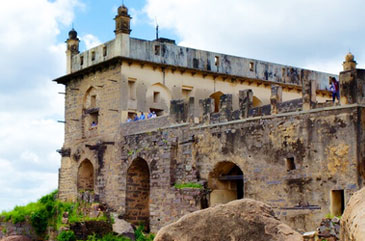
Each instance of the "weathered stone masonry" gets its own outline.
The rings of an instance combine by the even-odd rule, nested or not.
[[[74,200],[81,198],[106,204],[110,210],[134,224],[142,222],[153,232],[184,215],[199,209],[240,198],[247,197],[263,201],[271,205],[280,219],[300,231],[312,230],[326,214],[340,215],[351,194],[363,186],[365,173],[365,134],[365,100],[363,92],[365,88],[365,70],[355,69],[356,63],[351,55],[347,56],[344,65],[345,71],[340,73],[341,91],[341,107],[330,102],[330,93],[324,89],[329,75],[322,73],[248,59],[229,56],[177,46],[172,42],[164,39],[148,41],[129,38],[129,16],[125,7],[121,7],[116,18],[116,39],[83,53],[79,53],[77,34],[73,29],[68,40],[68,74],[55,80],[66,86],[65,110],[65,141],[60,153],[62,157],[59,173],[59,197],[63,200]],[[135,122],[125,123],[127,117],[150,111],[158,111],[158,118]],[[175,183],[201,183],[203,189],[175,188]]]

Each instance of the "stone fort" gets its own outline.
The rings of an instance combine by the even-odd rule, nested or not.
[[[329,74],[283,65],[178,46],[173,40],[161,38],[150,41],[130,37],[130,17],[126,6],[121,6],[115,19],[115,39],[81,53],[76,30],[71,30],[67,41],[67,74],[54,80],[65,87],[65,137],[63,147],[59,151],[62,157],[59,173],[59,199],[73,201],[82,198],[100,202],[124,219],[134,224],[144,223],[148,229],[154,232],[188,213],[221,203],[242,198],[250,198],[262,201],[272,206],[278,218],[299,231],[313,230],[327,214],[341,215],[350,196],[364,185],[365,171],[365,96],[365,70],[357,69],[353,54],[348,54],[343,64],[344,70],[337,77],[340,82],[341,104],[332,104],[331,93],[327,90]],[[146,113],[155,111],[158,117],[126,123],[127,119],[142,112]],[[175,184],[199,183],[202,188],[178,188]]]

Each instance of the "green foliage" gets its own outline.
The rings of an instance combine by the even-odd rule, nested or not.
[[[173,186],[176,188],[179,189],[188,188],[192,188],[201,189],[204,187],[199,183],[188,182],[186,183],[177,183]]]
[[[146,235],[146,233],[145,235],[143,231],[144,229],[144,225],[139,225],[135,231],[135,235],[136,241],[153,241],[153,240],[155,236],[155,235],[151,233]]]
[[[88,236],[87,241],[131,241],[130,239],[125,237],[121,237],[114,235],[110,233],[111,234],[108,234],[100,238],[98,238],[96,234]]]
[[[2,229],[2,232],[5,236],[7,234],[7,230],[4,226]]]
[[[60,241],[76,241],[76,239],[75,235],[73,231],[63,231],[57,236],[57,240]]]
[[[48,219],[50,218],[48,215],[47,209],[46,208],[42,208],[32,213],[30,217],[31,224],[35,230],[37,234],[42,234],[46,231],[48,224]]]

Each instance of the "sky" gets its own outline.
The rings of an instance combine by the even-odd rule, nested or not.
[[[40,197],[56,189],[58,184],[58,169],[60,165],[60,155],[55,150],[62,148],[64,124],[56,122],[64,119],[64,96],[58,93],[64,91],[63,85],[56,85],[52,80],[65,74],[65,42],[68,32],[73,26],[79,34],[81,51],[113,39],[114,35],[114,19],[118,7],[122,4],[122,0],[5,0],[1,2],[0,15],[0,178],[0,210],[9,210],[16,205],[23,205]],[[365,1],[361,0],[227,0],[123,0],[132,18],[132,37],[150,40],[155,39],[155,24],[159,25],[159,36],[174,39],[179,45],[233,55],[257,59],[338,74],[345,55],[351,50],[361,69],[365,63],[365,20],[362,16],[365,9]]]

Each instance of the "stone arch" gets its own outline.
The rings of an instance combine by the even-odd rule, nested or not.
[[[138,156],[131,164],[127,171],[126,198],[126,207],[125,220],[135,225],[143,224],[145,226],[145,230],[149,232],[149,210],[150,188],[150,174],[148,165],[146,161],[142,158]]]
[[[85,159],[85,160],[81,162],[78,169],[77,182],[77,186],[78,192],[83,191],[94,191],[94,168],[92,163],[87,159]]]
[[[218,92],[215,92],[209,96],[210,98],[214,99],[215,106],[214,111],[215,112],[219,112],[220,106],[220,99],[223,94],[224,93],[220,91],[216,91]]]
[[[85,93],[83,100],[83,129],[83,133],[92,134],[96,129],[99,123],[99,99],[97,94],[97,90],[93,87],[91,85]]]
[[[223,161],[216,164],[213,170],[209,173],[208,182],[208,187],[211,191],[209,201],[209,205],[213,206],[217,204],[226,203],[233,200],[240,199],[244,197],[244,182],[243,173],[241,169],[237,165],[232,162],[227,161]]]
[[[257,97],[255,96],[253,96],[253,107],[258,107],[263,105],[261,100]]]
[[[146,94],[146,98],[148,105],[148,111],[155,111],[158,116],[164,115],[169,113],[170,103],[172,96],[171,92],[166,86],[161,83],[155,83],[148,88]]]

